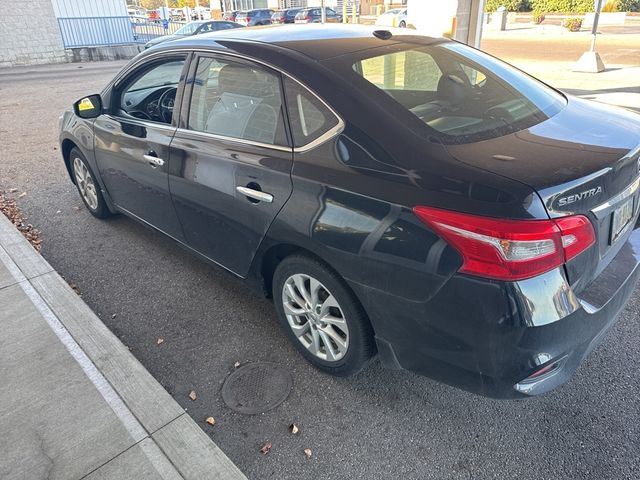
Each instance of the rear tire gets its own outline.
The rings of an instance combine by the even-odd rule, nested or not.
[[[314,258],[304,255],[293,255],[284,259],[275,270],[273,281],[273,297],[279,320],[296,349],[315,367],[327,373],[338,376],[349,376],[357,373],[367,366],[376,353],[374,333],[366,314],[355,296],[341,278],[327,266]]]
[[[95,176],[82,152],[76,146],[70,150],[70,165],[75,183],[81,198],[86,207],[93,216],[101,219],[106,218],[112,214],[109,211]]]

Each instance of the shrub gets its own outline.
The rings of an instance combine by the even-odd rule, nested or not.
[[[604,4],[602,8],[602,12],[618,12],[619,10],[619,2],[616,0],[607,0]]]
[[[572,13],[581,14],[586,12],[590,12],[594,10],[594,0],[531,0],[531,4],[534,11],[538,11],[548,13]]]
[[[504,6],[508,11],[531,11],[531,4],[530,0],[486,0],[485,7],[485,11],[489,12],[493,12],[497,10],[500,6]]]
[[[573,18],[568,18],[564,20],[563,19],[562,26],[566,28],[570,31],[572,32],[576,32],[580,30],[582,26],[582,18],[578,17],[571,17]]]
[[[618,10],[622,12],[640,12],[640,0],[620,0],[616,3],[618,3]]]
[[[532,22],[535,24],[540,24],[545,20],[545,16],[543,13],[535,12],[532,15]]]

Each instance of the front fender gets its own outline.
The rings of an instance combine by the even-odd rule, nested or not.
[[[108,208],[113,213],[117,212],[100,176],[100,172],[96,161],[94,149],[94,134],[93,127],[94,119],[82,119],[78,117],[71,111],[65,111],[60,118],[60,133],[59,137],[60,149],[70,179],[75,185],[75,180],[71,170],[71,165],[70,152],[75,146],[79,149],[87,161],[97,181]]]

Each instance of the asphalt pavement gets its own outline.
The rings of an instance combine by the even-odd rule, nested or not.
[[[44,257],[67,281],[76,284],[83,299],[200,426],[208,415],[217,418],[216,426],[205,429],[218,446],[251,479],[450,479],[640,479],[640,299],[637,292],[610,334],[585,362],[568,385],[548,395],[523,401],[497,401],[466,393],[410,373],[386,370],[376,363],[354,378],[340,379],[327,376],[310,367],[290,344],[278,325],[270,302],[257,297],[235,277],[201,262],[168,239],[120,215],[103,222],[88,214],[67,175],[57,147],[58,115],[80,96],[100,91],[123,63],[106,63],[0,70],[0,190],[13,189],[28,220],[42,231]],[[294,379],[293,392],[281,406],[263,415],[248,416],[235,413],[224,405],[220,392],[223,381],[234,368],[235,362],[270,361],[288,368]],[[258,451],[266,441],[273,445],[267,456]],[[299,435],[288,433],[291,422],[300,426]],[[187,396],[192,389],[198,393],[195,402]],[[310,459],[302,451],[308,447],[313,452]]]

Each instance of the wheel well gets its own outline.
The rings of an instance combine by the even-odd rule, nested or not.
[[[295,253],[304,253],[318,258],[307,250],[297,246],[289,244],[279,244],[268,249],[263,256],[261,267],[261,274],[264,290],[267,297],[271,299],[272,293],[272,286],[273,276],[278,265],[283,259]]]
[[[69,175],[73,183],[75,184],[75,180],[72,174],[71,170],[70,157],[70,153],[73,148],[78,146],[71,140],[65,139],[62,143],[61,147],[62,149],[62,153],[66,168]]]
[[[272,298],[273,277],[276,269],[280,262],[290,255],[297,254],[302,254],[316,259],[337,275],[344,283],[346,287],[353,295],[360,307],[367,317],[373,330],[373,325],[368,314],[361,301],[344,279],[333,267],[320,257],[312,252],[302,247],[290,244],[279,244],[269,248],[262,257],[261,272],[262,285],[267,298]]]

